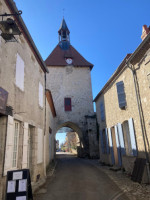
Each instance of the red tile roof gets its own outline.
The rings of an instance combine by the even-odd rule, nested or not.
[[[79,67],[90,67],[91,70],[93,68],[93,64],[89,63],[83,56],[81,56],[79,52],[71,45],[70,46],[68,50],[63,50],[59,45],[59,43],[52,52],[45,61],[45,65],[46,63],[47,67],[54,66],[66,66],[67,64],[65,58],[72,58],[73,62],[72,61],[72,65]]]

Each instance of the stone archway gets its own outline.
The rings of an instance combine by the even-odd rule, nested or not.
[[[75,131],[78,135],[81,142],[83,137],[82,134],[82,132],[78,125],[76,125],[76,124],[69,121],[67,122],[66,122],[62,124],[57,127],[55,135],[56,135],[57,132],[60,128],[65,127],[72,128],[70,129],[74,130],[74,133]]]
[[[56,135],[60,129],[66,127],[72,129],[74,133],[75,132],[78,136],[79,140],[79,145],[77,149],[78,149],[77,152],[78,157],[79,155],[79,151],[82,151],[79,149],[84,148],[83,134],[82,131],[78,125],[72,122],[68,121],[66,122],[65,122],[57,126],[59,127],[56,128],[56,132],[54,137],[56,137]]]

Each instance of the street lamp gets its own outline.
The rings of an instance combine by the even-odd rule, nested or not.
[[[4,42],[13,42],[17,41],[15,37],[13,36],[18,35],[22,34],[21,33],[21,32],[18,27],[14,20],[10,18],[8,18],[5,20],[3,20],[3,17],[14,16],[23,14],[22,13],[22,11],[18,11],[18,13],[10,14],[5,13],[5,14],[0,15],[1,17],[2,15],[2,21],[0,21],[0,29],[2,33],[1,34],[2,38],[6,41]]]

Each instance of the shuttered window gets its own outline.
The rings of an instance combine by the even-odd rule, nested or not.
[[[39,83],[39,103],[40,107],[44,108],[43,107],[43,87],[41,83]]]
[[[125,108],[126,104],[126,98],[124,90],[124,85],[123,81],[119,81],[121,82],[116,83],[117,89],[118,99],[119,107],[121,108]]]
[[[101,131],[100,132],[100,137],[101,143],[102,153],[105,154],[109,154],[109,145],[108,136],[107,129],[108,128],[104,129]]]
[[[15,167],[17,167],[17,162],[18,150],[18,146],[19,134],[19,130],[20,126],[19,128],[19,122],[15,121],[14,126],[14,133],[13,144],[13,148],[12,161],[12,165],[13,169]]]
[[[24,62],[20,56],[21,55],[17,54],[16,67],[16,83],[17,87],[19,87],[23,92],[24,90]]]
[[[105,116],[104,103],[102,101],[100,104],[100,109],[101,121],[104,121],[105,120]]]
[[[72,109],[71,102],[71,98],[66,98],[65,97],[64,102],[65,111],[71,111]]]

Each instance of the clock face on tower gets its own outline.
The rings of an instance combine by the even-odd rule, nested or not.
[[[72,64],[72,58],[67,58],[66,60],[67,64]]]

